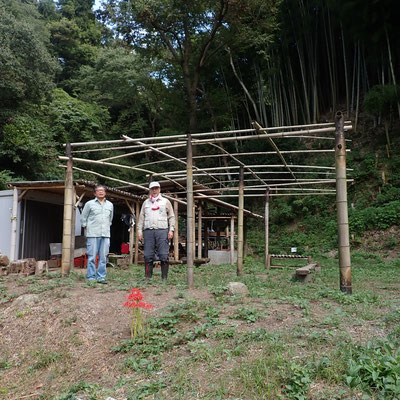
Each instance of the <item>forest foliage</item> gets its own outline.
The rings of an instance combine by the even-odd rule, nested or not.
[[[139,137],[169,135],[205,131],[248,128],[250,121],[257,120],[263,127],[331,121],[336,110],[342,109],[353,122],[356,147],[348,162],[356,168],[356,184],[348,191],[355,206],[350,212],[355,234],[372,227],[385,228],[399,222],[399,138],[400,92],[399,85],[400,47],[394,0],[368,2],[361,0],[200,0],[195,2],[160,0],[104,0],[97,10],[93,0],[3,0],[0,5],[0,160],[0,186],[4,189],[9,180],[60,179],[64,171],[58,166],[57,155],[62,154],[64,142],[115,139],[123,134]],[[330,200],[309,198],[277,202],[272,219],[290,222],[317,211],[322,218],[332,207],[326,207]],[[247,151],[267,149],[266,144],[254,141],[238,145]],[[135,175],[124,171],[118,173],[121,179],[135,179]],[[381,210],[372,212],[367,208],[376,206]],[[144,162],[139,157],[134,163]]]

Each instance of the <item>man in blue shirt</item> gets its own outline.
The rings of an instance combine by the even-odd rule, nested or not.
[[[106,188],[102,185],[96,185],[94,189],[95,199],[88,201],[84,207],[81,216],[81,225],[85,230],[85,234],[87,238],[87,254],[88,258],[87,271],[87,277],[88,281],[93,281],[97,280],[99,283],[106,284],[106,258],[109,252],[110,240],[110,227],[112,223],[113,215],[113,204],[105,198],[106,194]],[[96,257],[98,255],[98,264],[96,272]]]

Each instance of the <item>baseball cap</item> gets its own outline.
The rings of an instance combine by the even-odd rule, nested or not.
[[[160,186],[159,182],[154,181],[149,184],[149,189],[153,188],[154,187],[160,187]]]

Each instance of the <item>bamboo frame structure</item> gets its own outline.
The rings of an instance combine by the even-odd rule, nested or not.
[[[90,154],[97,152],[113,151],[109,157],[98,160],[75,157],[60,157],[63,162],[73,158],[74,164],[85,163],[93,167],[102,166],[125,169],[141,174],[146,178],[163,178],[175,188],[171,195],[165,194],[174,204],[174,209],[178,215],[178,203],[186,205],[187,230],[187,281],[189,288],[193,288],[193,264],[197,242],[197,258],[202,256],[202,221],[204,221],[205,235],[207,222],[210,218],[218,219],[205,214],[200,203],[212,202],[217,206],[228,208],[238,214],[238,262],[237,273],[242,274],[244,238],[244,215],[265,219],[266,243],[265,255],[268,256],[268,219],[270,198],[284,196],[331,195],[344,196],[347,204],[347,193],[339,195],[338,190],[353,180],[346,178],[346,173],[353,171],[345,165],[346,148],[345,143],[351,140],[344,138],[344,133],[352,129],[351,122],[341,119],[340,131],[341,151],[338,157],[338,122],[263,128],[254,120],[252,129],[231,130],[158,137],[134,138],[126,136],[119,140],[75,143],[70,143],[71,153]],[[275,141],[301,138],[311,138],[317,140],[335,140],[335,148],[319,149],[289,150],[281,151]],[[289,162],[284,157],[301,153],[335,153],[336,165],[303,165]],[[222,147],[222,143],[234,142],[238,143],[247,140],[266,140],[274,151],[230,153]],[[244,209],[244,198],[249,197],[260,197],[266,195],[265,215],[261,216]],[[155,160],[133,166],[118,163],[118,160],[154,152]],[[254,155],[263,156],[276,155],[282,164],[250,164],[243,158]],[[147,184],[140,185],[97,173],[92,171],[74,168],[107,179],[126,184],[134,188],[147,192]],[[224,162],[224,166],[210,167],[192,164],[195,159],[200,163],[214,157]],[[208,146],[214,154],[193,156],[193,146]],[[223,217],[231,221],[231,244],[234,233],[234,216]],[[155,169],[164,163],[171,166],[167,171],[161,172]],[[178,246],[175,240],[177,233],[174,237],[174,259],[179,258]],[[218,199],[227,199],[235,198],[239,200],[238,206]],[[203,186],[194,188],[194,177],[201,179]],[[195,229],[196,213],[195,214],[196,201],[198,218],[197,241]],[[177,156],[177,151],[186,147],[186,157],[182,157],[182,152]],[[182,165],[186,169],[176,170],[171,167],[175,165]],[[344,207],[342,199],[337,201],[338,209]],[[298,177],[306,174],[315,175],[309,179]],[[180,183],[179,178],[186,178],[186,184]],[[174,150],[174,156],[163,150]],[[343,263],[347,265],[347,256],[343,256]],[[345,222],[340,222],[344,227],[339,229],[345,230]],[[177,195],[183,195],[178,201]],[[211,182],[203,183],[208,178]],[[347,247],[344,243],[342,251]],[[331,133],[336,133],[335,139]],[[331,187],[335,182],[336,188]],[[336,179],[329,178],[335,175]],[[250,178],[245,180],[245,175]]]

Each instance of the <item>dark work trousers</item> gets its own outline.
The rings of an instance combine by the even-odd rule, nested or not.
[[[169,248],[168,233],[168,229],[146,229],[143,234],[144,244],[144,258],[146,263],[151,263],[156,260],[154,255],[157,254],[157,260],[164,261],[168,261]]]
[[[168,229],[157,229],[152,230],[150,229],[146,229],[143,234],[144,244],[145,273],[146,277],[151,277],[153,269],[153,263],[156,259],[155,255],[157,254],[157,260],[161,261],[162,270],[166,269],[162,274],[165,279],[168,272],[168,262],[169,248],[168,233]]]

